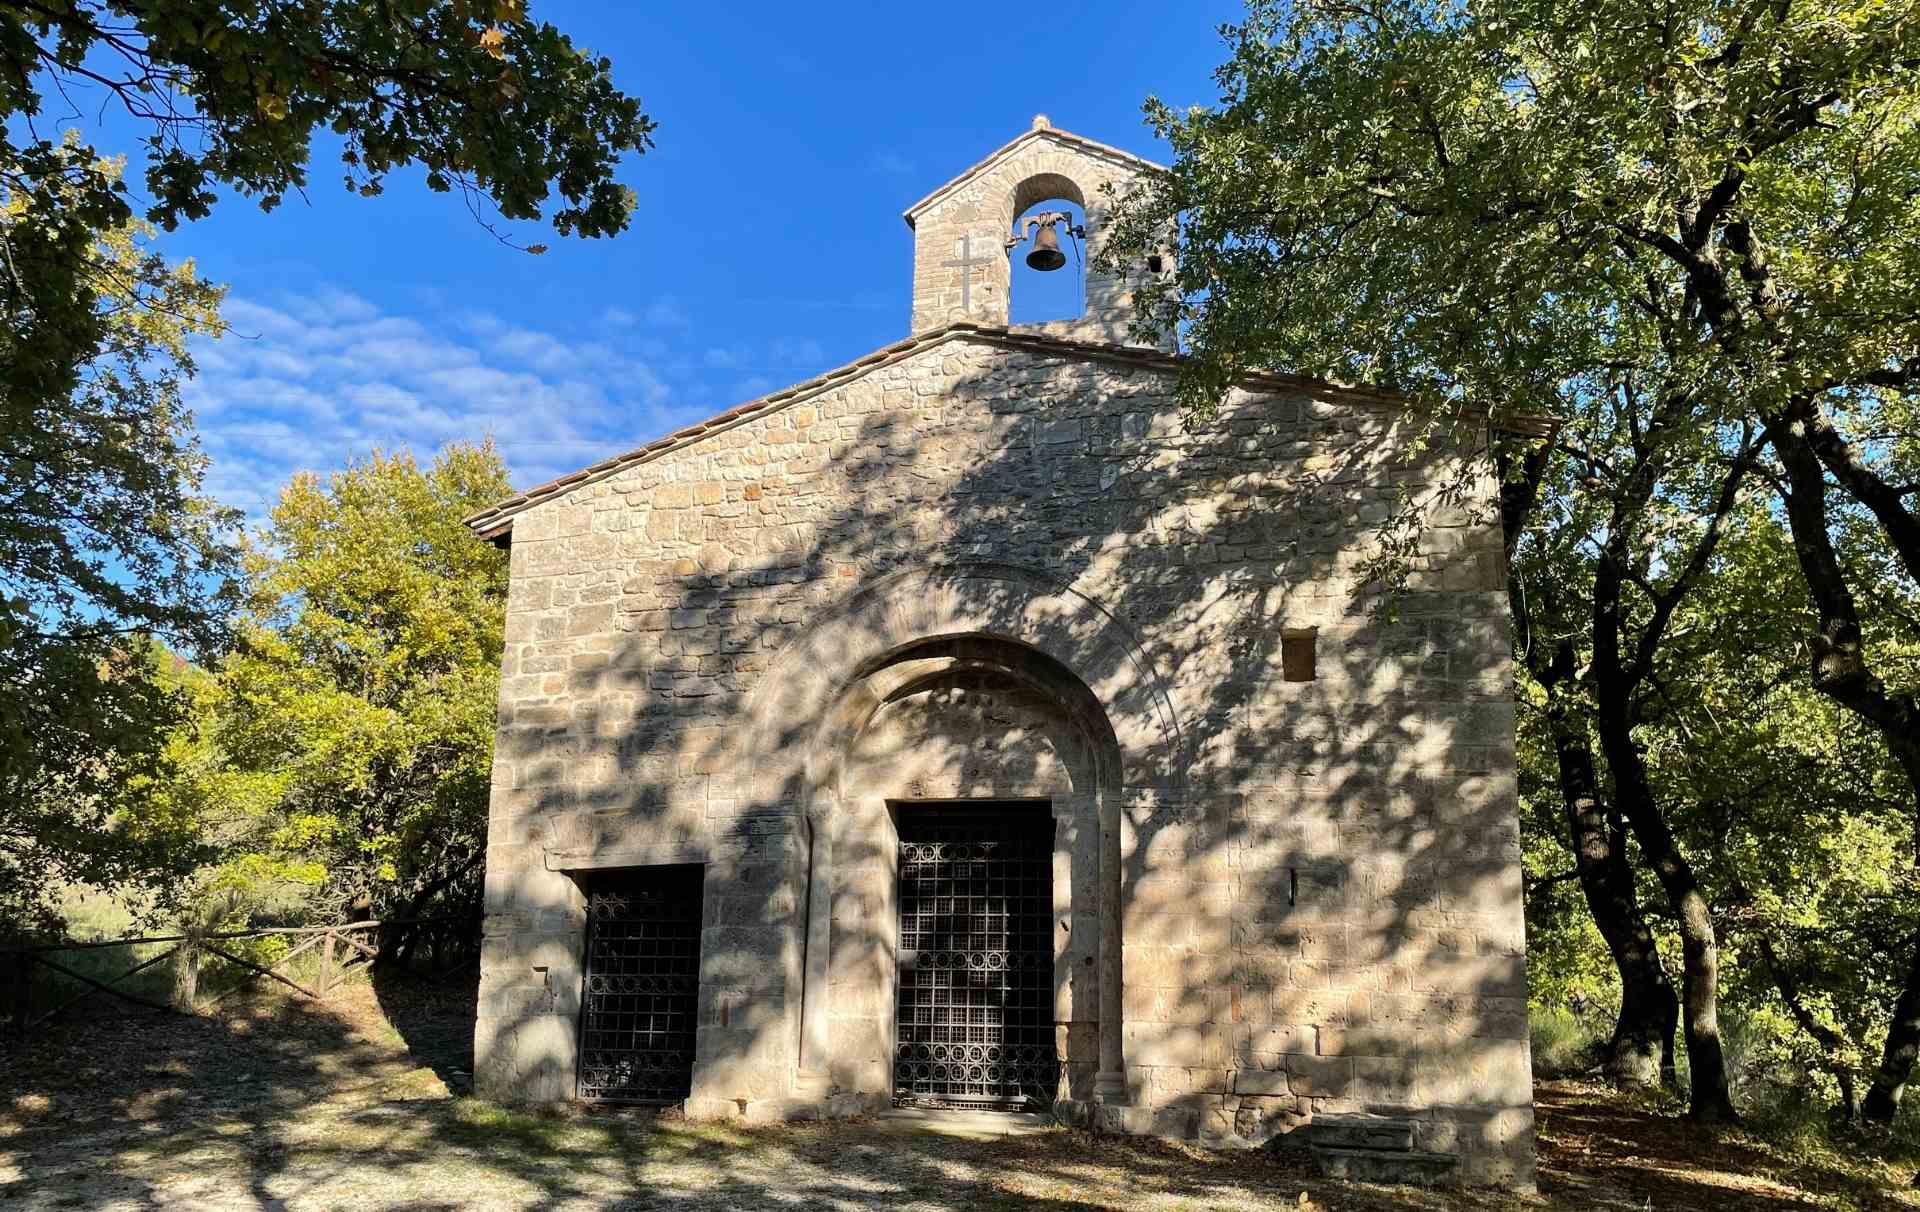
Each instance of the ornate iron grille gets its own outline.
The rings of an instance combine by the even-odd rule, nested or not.
[[[694,1051],[700,944],[703,867],[655,867],[622,873],[589,889],[586,974],[578,1094],[582,1100],[653,1103],[682,1101],[689,1095]]]
[[[900,937],[894,1103],[900,1105],[1014,1108],[1053,1100],[1059,1071],[1053,1019],[1052,894],[1052,819],[1034,806],[983,809],[924,806],[902,812],[899,888]]]

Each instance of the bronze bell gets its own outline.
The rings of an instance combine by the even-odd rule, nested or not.
[[[1035,271],[1048,272],[1058,270],[1066,264],[1066,258],[1060,250],[1055,218],[1048,218],[1041,221],[1033,239],[1034,248],[1026,257],[1026,264]]]

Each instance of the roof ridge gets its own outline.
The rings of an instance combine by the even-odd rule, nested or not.
[[[692,443],[714,433],[808,397],[952,338],[969,337],[1009,348],[1076,354],[1177,372],[1184,356],[1149,347],[1087,340],[967,321],[956,321],[884,346],[862,357],[775,392],[745,402],[632,449],[514,495],[462,519],[481,539],[498,540],[510,529],[511,518],[537,504]],[[1246,371],[1235,377],[1236,385],[1327,394],[1404,407],[1411,402],[1403,394],[1386,389],[1339,383],[1276,371]],[[1534,418],[1509,416],[1502,423],[1521,432],[1537,431],[1540,423]]]
[[[1058,139],[1095,155],[1152,172],[1161,173],[1168,171],[1166,166],[1124,150],[1047,124],[1035,126],[1017,135],[945,183],[937,187],[904,210],[902,216],[909,227],[914,227],[916,214],[950,191],[984,172],[1024,142],[1038,138]]]

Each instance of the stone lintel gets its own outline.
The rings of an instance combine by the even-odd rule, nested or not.
[[[705,841],[680,845],[628,847],[600,847],[565,849],[548,848],[545,852],[545,867],[551,871],[571,871],[709,863],[710,847]]]

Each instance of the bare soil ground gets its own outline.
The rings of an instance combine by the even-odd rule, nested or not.
[[[517,1115],[467,1097],[472,993],[400,980],[348,988],[320,1006],[268,996],[206,1018],[139,1016],[75,1022],[0,1055],[0,1209],[379,1209],[438,1212],[460,1209],[902,1209],[924,1212],[970,1209],[1160,1212],[1288,1207],[1349,1210],[1615,1209],[1732,1212],[1763,1208],[1920,1210],[1906,1170],[1868,1157],[1783,1150],[1742,1131],[1708,1131],[1594,1088],[1550,1083],[1540,1089],[1541,1196],[1530,1198],[1361,1186],[1324,1181],[1295,1153],[1225,1154],[1154,1142],[1101,1139],[1065,1130],[981,1141],[862,1121],[745,1129],[631,1114]]]

